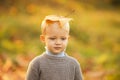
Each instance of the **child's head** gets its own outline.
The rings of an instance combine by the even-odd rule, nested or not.
[[[41,28],[42,34],[45,35],[46,33],[46,28],[49,28],[51,24],[58,23],[60,25],[58,27],[65,29],[68,33],[69,31],[70,26],[69,28],[69,20],[70,22],[71,18],[66,18],[62,16],[52,15],[48,15],[50,16],[46,16],[44,20],[42,21]]]
[[[69,34],[69,20],[70,22],[71,18],[66,18],[62,16],[50,15],[51,16],[46,16],[41,25],[42,35],[41,34],[40,38],[45,44],[48,50],[55,54],[57,54],[65,50],[65,49],[67,45]]]

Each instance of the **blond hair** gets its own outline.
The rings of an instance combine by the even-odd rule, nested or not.
[[[42,34],[45,34],[46,30],[46,29],[49,25],[50,24],[54,24],[52,23],[58,22],[60,26],[59,27],[64,29],[69,32],[70,28],[69,25],[69,21],[73,19],[72,18],[68,18],[61,16],[53,15],[49,15],[47,16],[46,16],[42,22],[41,27]]]

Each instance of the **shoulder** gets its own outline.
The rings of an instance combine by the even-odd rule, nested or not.
[[[35,57],[30,61],[30,65],[37,65],[41,63],[39,62],[43,59],[43,55],[42,54]]]
[[[71,63],[75,65],[80,65],[80,64],[77,59],[71,56],[67,55],[67,60]]]

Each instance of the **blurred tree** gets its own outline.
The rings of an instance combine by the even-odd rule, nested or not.
[[[117,7],[120,6],[120,0],[111,0],[111,3],[112,5]]]
[[[91,5],[104,7],[107,6],[116,7],[120,6],[120,0],[75,0],[81,2],[82,2],[86,4],[90,4]]]

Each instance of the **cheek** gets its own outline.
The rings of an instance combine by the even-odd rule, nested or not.
[[[54,42],[49,40],[47,40],[46,45],[49,45],[50,46],[54,44]]]
[[[69,44],[68,43],[68,40],[67,40],[62,43],[65,45]]]

